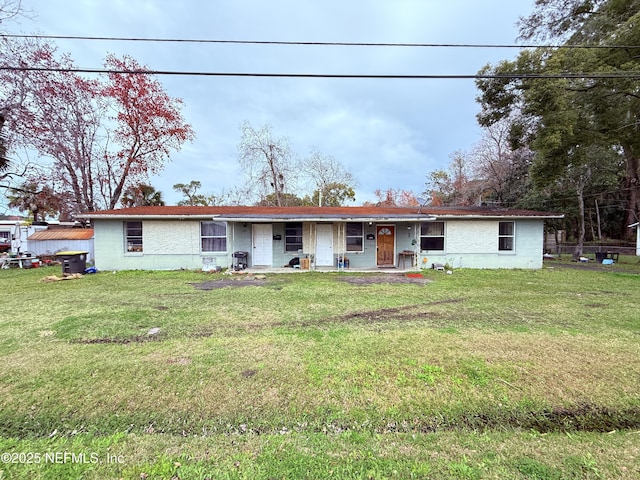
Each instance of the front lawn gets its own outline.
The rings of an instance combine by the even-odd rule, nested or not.
[[[635,478],[640,476],[640,266],[634,256],[606,269],[584,270],[557,261],[539,271],[457,270],[451,275],[430,271],[414,282],[392,282],[393,276],[376,276],[376,281],[347,281],[351,274],[305,272],[232,282],[228,275],[193,272],[106,272],[66,281],[42,282],[44,275],[60,274],[55,268],[1,271],[0,366],[0,478],[172,479],[239,478]]]

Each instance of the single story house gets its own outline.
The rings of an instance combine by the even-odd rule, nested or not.
[[[82,216],[91,221],[94,231],[95,266],[100,270],[147,269],[207,269],[213,266],[228,268],[235,266],[238,255],[244,255],[248,268],[281,267],[298,262],[305,268],[317,269],[343,267],[364,269],[379,268],[430,268],[435,264],[447,264],[455,268],[517,268],[536,269],[542,267],[544,220],[563,216],[543,212],[476,207],[465,208],[399,207],[339,207],[183,206],[148,206],[91,212]]]

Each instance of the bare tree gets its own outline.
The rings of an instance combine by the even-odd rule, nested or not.
[[[0,26],[8,20],[14,19],[17,17],[26,15],[22,5],[22,0],[0,0]]]
[[[427,177],[426,188],[423,194],[430,198],[430,203],[435,206],[450,205],[473,205],[478,204],[481,196],[482,188],[481,183],[474,179],[474,173],[469,154],[461,151],[456,151],[450,155],[450,162],[447,170],[438,170],[429,173]]]
[[[471,155],[474,173],[481,183],[487,199],[502,205],[513,206],[526,192],[528,177],[528,169],[532,160],[533,154],[527,147],[521,147],[516,150],[512,149],[510,135],[512,127],[512,122],[506,118],[484,128],[481,139],[475,146]]]
[[[272,133],[270,126],[266,125],[259,129],[253,128],[247,120],[240,125],[242,136],[238,148],[240,165],[244,171],[249,184],[257,188],[261,201],[272,195],[276,206],[285,206],[285,194],[295,179],[295,175],[299,167],[292,154],[287,137],[275,138]]]
[[[323,154],[316,149],[311,152],[310,156],[303,160],[304,176],[308,177],[313,186],[314,191],[312,195],[312,200],[316,205],[327,206],[339,206],[343,204],[346,199],[354,200],[356,183],[354,176],[344,168],[345,167],[332,156]]]
[[[235,186],[229,189],[223,189],[220,195],[222,202],[221,204],[239,206],[246,205],[248,201],[252,196],[251,188],[245,185],[243,186]]]

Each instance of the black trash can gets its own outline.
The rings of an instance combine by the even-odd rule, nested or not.
[[[67,251],[57,253],[56,255],[60,260],[62,264],[62,273],[65,274],[84,273],[86,269],[86,259],[89,252],[83,251]]]
[[[596,262],[601,264],[602,262],[606,257],[606,253],[602,252],[595,252]]]
[[[237,251],[233,253],[233,263],[232,268],[236,271],[242,270],[247,268],[248,264],[248,252],[244,251]]]

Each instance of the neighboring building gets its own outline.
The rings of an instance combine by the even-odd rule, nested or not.
[[[628,226],[630,228],[636,228],[636,255],[640,257],[640,222],[635,223]]]
[[[28,236],[27,239],[30,251],[37,256],[51,256],[63,251],[81,251],[88,252],[87,258],[90,260],[95,258],[94,251],[94,233],[93,229],[85,228],[49,228],[45,230],[40,230]]]
[[[429,268],[434,264],[447,264],[455,268],[521,268],[534,269],[542,267],[544,220],[563,216],[542,212],[475,207],[467,208],[385,207],[192,207],[165,206],[128,208],[87,213],[83,217],[92,220],[96,268],[103,270],[143,269],[199,269],[213,265],[225,268],[234,265],[234,252],[247,252],[248,267],[284,267],[294,258],[305,259],[301,264],[320,269],[346,266],[353,268]]]
[[[15,254],[29,252],[29,247],[28,237],[33,233],[42,229],[46,229],[48,227],[38,224],[34,225],[27,223],[23,217],[11,217],[10,219],[0,220],[0,252],[9,252]]]
[[[5,252],[11,251],[13,234],[14,228],[16,221],[0,221],[0,253]]]

